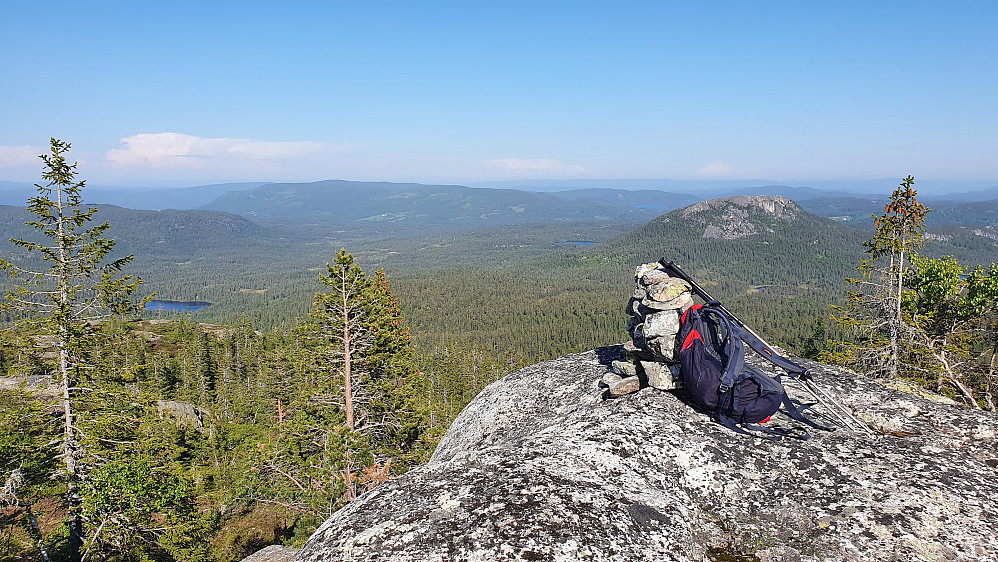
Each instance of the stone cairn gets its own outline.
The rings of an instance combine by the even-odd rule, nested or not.
[[[682,383],[678,362],[678,336],[681,315],[694,304],[690,286],[681,279],[671,277],[656,263],[638,265],[635,274],[636,289],[625,310],[630,317],[626,328],[631,338],[625,345],[628,355],[628,360],[612,362],[611,371],[604,376],[603,383],[611,396],[621,396],[649,386],[662,390],[672,390],[680,387]]]

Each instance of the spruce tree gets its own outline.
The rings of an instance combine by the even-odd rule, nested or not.
[[[849,292],[847,306],[837,309],[840,314],[835,318],[839,326],[857,334],[857,339],[848,345],[855,364],[865,371],[893,378],[904,375],[904,363],[915,335],[905,318],[902,306],[906,277],[912,253],[922,245],[925,228],[924,216],[930,211],[917,200],[913,176],[907,176],[893,192],[882,216],[875,216],[875,236],[864,243],[867,256],[861,260],[858,269],[862,277],[846,279],[858,289]]]
[[[300,364],[306,369],[301,394],[295,398],[272,446],[262,448],[259,463],[261,482],[272,482],[270,490],[279,495],[281,505],[329,509],[386,479],[396,466],[402,470],[421,458],[426,419],[424,376],[414,368],[410,335],[401,318],[400,309],[382,270],[369,277],[344,248],[339,251],[319,280],[329,290],[315,295],[308,325],[301,330],[305,344],[301,350],[290,350],[291,366],[295,355],[311,356],[311,360]],[[329,481],[335,475],[340,482]]]
[[[61,459],[65,470],[68,538],[67,558],[72,562],[81,560],[83,533],[81,484],[87,476],[78,464],[81,456],[78,403],[81,392],[78,384],[87,367],[87,357],[97,321],[137,310],[131,298],[141,281],[120,273],[133,256],[109,259],[116,242],[104,235],[110,224],[106,222],[92,227],[97,208],[83,206],[84,180],[77,180],[77,163],[69,164],[65,158],[71,144],[52,138],[49,154],[41,155],[45,185],[35,184],[39,193],[28,201],[27,210],[36,217],[25,224],[43,233],[44,241],[10,240],[30,256],[40,258],[42,266],[24,265],[0,258],[0,267],[14,278],[13,287],[8,291],[3,307],[21,313],[21,317],[30,327],[51,338],[57,351],[56,373],[61,389]]]
[[[368,426],[365,430],[378,461],[386,472],[388,463],[394,462],[402,471],[420,460],[433,448],[423,439],[429,423],[429,409],[426,403],[429,387],[427,377],[416,368],[413,345],[409,328],[405,325],[399,302],[391,290],[388,278],[384,269],[375,272],[367,293],[368,320],[374,341],[366,362]]]

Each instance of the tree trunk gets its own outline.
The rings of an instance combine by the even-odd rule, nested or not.
[[[64,316],[70,303],[70,297],[67,285],[70,277],[69,268],[69,259],[70,251],[67,247],[65,219],[63,215],[64,206],[62,189],[57,189],[56,209],[57,213],[56,227],[59,247],[58,278],[60,308],[55,319],[59,325],[59,336],[58,343],[63,400],[64,428],[63,454],[67,473],[67,493],[68,561],[73,562],[80,562],[83,542],[80,510],[81,502],[76,463],[77,449],[73,426],[73,419],[69,353],[67,346],[70,340],[70,334],[67,325],[70,319]]]
[[[356,490],[352,473],[352,464],[350,461],[349,451],[347,451],[344,461],[343,477],[346,490],[346,500],[349,502],[356,499]]]
[[[349,318],[349,312],[346,292],[342,292],[343,306],[343,358],[344,398],[346,421],[347,426],[351,431],[355,431],[351,373],[351,349],[352,345]]]
[[[943,368],[946,374],[946,378],[960,391],[968,402],[970,406],[976,409],[981,409],[971,390],[966,387],[959,379],[959,375],[954,370],[946,356],[945,347],[947,343],[945,337],[941,343],[940,350],[937,352],[933,351],[932,353]],[[932,350],[932,342],[928,340],[927,344]]]
[[[903,281],[904,269],[905,253],[902,251],[899,258],[898,269],[896,304],[895,317],[899,325],[901,324],[903,319],[902,310]]]
[[[990,367],[986,381],[986,385],[985,398],[991,412],[998,412],[992,392],[992,389],[996,380],[996,360],[998,360],[998,349],[991,354]]]
[[[70,562],[80,562],[83,542],[82,531],[82,522],[79,514],[81,502],[76,463],[77,450],[73,426],[73,416],[71,398],[71,385],[68,352],[66,346],[64,333],[59,344],[60,370],[62,377],[62,399],[64,421],[63,456],[67,474],[67,495],[68,511],[67,515],[68,539],[68,551],[67,555]]]

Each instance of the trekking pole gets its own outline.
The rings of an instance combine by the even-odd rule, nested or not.
[[[875,435],[875,432],[859,419],[840,403],[833,398],[818,385],[814,383],[813,379],[809,372],[805,372],[806,377],[800,377],[800,379],[806,389],[814,396],[817,401],[822,403],[829,407],[829,411],[844,425],[854,429],[858,429],[870,435]]]
[[[833,415],[846,427],[862,430],[871,435],[876,435],[871,429],[843,405],[814,383],[813,378],[809,371],[805,369],[797,378],[802,382],[804,386],[818,402],[824,404]],[[770,346],[766,341],[722,304],[717,301],[674,262],[667,262],[664,257],[657,262],[672,276],[679,278],[687,282],[693,291],[706,302],[714,302],[720,310],[726,314],[739,326],[757,339],[765,347],[764,351],[770,355],[774,354]]]

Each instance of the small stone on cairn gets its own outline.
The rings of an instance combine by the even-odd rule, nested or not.
[[[624,344],[630,361],[613,361],[611,369],[602,380],[611,396],[619,396],[639,390],[642,386],[650,386],[662,390],[672,390],[681,386],[676,338],[680,328],[680,316],[694,304],[689,285],[681,279],[672,278],[657,262],[639,265],[635,273],[636,289],[625,310],[630,317],[626,328],[632,340]]]

